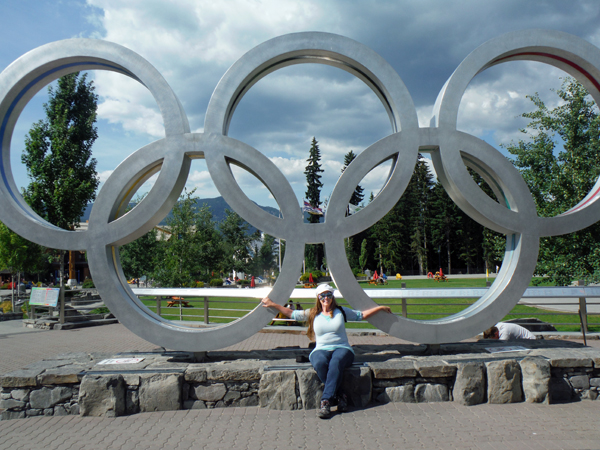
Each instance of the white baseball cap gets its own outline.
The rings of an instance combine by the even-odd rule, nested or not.
[[[317,296],[325,292],[331,292],[333,295],[334,290],[335,289],[331,286],[325,283],[320,285],[316,288],[316,294]]]

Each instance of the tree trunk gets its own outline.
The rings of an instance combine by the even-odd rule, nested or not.
[[[59,303],[60,301],[59,308],[59,321],[62,325],[65,321],[65,303],[64,280],[64,263],[65,251],[60,249],[60,267],[59,272],[60,284]]]
[[[76,279],[75,260],[75,252],[73,251],[69,251],[69,279]]]
[[[449,234],[447,234],[447,252],[448,264],[448,268],[447,275],[450,275],[451,273],[451,254],[450,245]]]
[[[11,287],[12,285],[11,294],[11,302],[12,312],[14,312],[15,303],[14,294],[15,290],[14,275],[15,274],[11,273]]]

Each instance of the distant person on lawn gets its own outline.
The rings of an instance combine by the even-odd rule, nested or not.
[[[516,324],[499,322],[494,326],[483,332],[483,337],[486,339],[509,340],[520,339],[536,339],[535,335],[525,328]]]

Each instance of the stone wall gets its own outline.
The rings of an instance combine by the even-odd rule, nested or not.
[[[4,313],[0,311],[0,321],[17,320],[22,320],[23,318],[23,313],[21,312],[12,312]]]
[[[98,365],[102,359],[126,356],[107,354],[67,354],[39,362],[0,377],[2,420],[35,416],[75,414],[112,417],[143,412],[237,406],[249,407],[254,406],[284,410],[313,409],[318,408],[323,386],[309,363],[296,363],[295,355],[309,353],[305,348],[285,352],[244,352],[245,359],[228,360],[234,356],[240,356],[240,351],[230,355],[209,354],[210,360],[203,363],[193,362],[193,355],[174,352],[131,354],[126,357],[144,357],[143,361],[134,365]],[[372,402],[429,402],[452,401],[462,404],[531,402],[544,404],[581,400],[596,400],[600,386],[600,350],[581,347],[577,349],[530,349],[526,354],[494,355],[479,353],[467,353],[444,356],[400,355],[401,351],[374,352],[368,349],[357,348],[357,363],[345,371],[343,387],[352,405],[361,409]]]

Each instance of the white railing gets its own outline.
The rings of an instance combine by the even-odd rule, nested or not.
[[[192,301],[184,299],[190,297],[201,298],[204,323],[210,324],[210,311],[231,311],[247,313],[256,307],[258,300],[264,298],[271,290],[270,286],[250,289],[220,288],[132,288],[133,292],[139,297],[154,297],[157,305],[148,307],[159,315],[179,316],[179,320],[190,318],[199,319],[198,315],[184,314],[188,307]],[[588,331],[588,315],[600,315],[600,302],[588,300],[600,298],[600,287],[592,286],[571,286],[567,287],[528,287],[519,303],[526,306],[538,306],[542,309],[555,311],[534,315],[579,315],[580,321],[569,323],[550,323],[554,325],[580,325],[584,331]],[[410,288],[390,289],[365,289],[368,295],[380,305],[401,306],[403,317],[425,315],[449,315],[425,312],[421,313],[408,313],[408,306],[468,306],[472,303],[408,303],[408,299],[470,299],[479,298],[485,294],[489,287],[480,288],[464,288],[414,289]],[[315,296],[315,289],[300,288],[293,291],[290,300],[310,299],[310,302],[299,302],[304,309],[313,305]],[[219,308],[219,303],[239,304],[241,308]],[[220,315],[213,318],[237,320],[240,316]],[[385,299],[400,299],[401,303],[385,303]],[[531,313],[511,313],[511,315],[531,315]],[[336,291],[336,298],[343,298],[340,292]],[[242,308],[243,304],[251,305],[250,309]],[[292,319],[278,319],[276,320],[290,322]],[[198,310],[193,305],[188,308]],[[181,298],[173,301],[172,297]],[[242,298],[249,300],[232,300]],[[166,301],[168,306],[162,306]],[[220,300],[213,300],[216,296]]]

